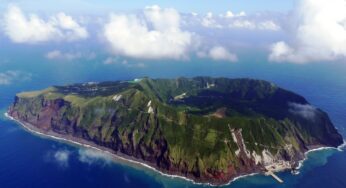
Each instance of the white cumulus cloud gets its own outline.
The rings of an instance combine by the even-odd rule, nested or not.
[[[252,29],[256,29],[256,23],[253,22],[248,20],[235,20],[234,22],[230,23],[229,27],[232,28],[237,28]]]
[[[221,17],[230,18],[239,17],[246,16],[246,13],[243,11],[242,11],[237,14],[234,13],[230,10],[228,11],[223,15],[222,14],[220,15]]]
[[[180,14],[174,9],[167,8],[166,10],[158,6],[145,7],[143,18],[137,15],[113,14],[110,17],[109,21],[104,26],[104,31],[103,33],[106,40],[110,46],[114,55],[121,55],[135,58],[154,59],[164,58],[173,59],[183,59],[187,57],[192,41],[193,34],[187,31],[183,31],[180,27]]]
[[[292,17],[292,23],[294,23],[294,29],[292,37],[294,40],[285,42],[281,41],[273,44],[269,58],[271,61],[280,62],[284,62],[303,63],[321,61],[330,61],[346,58],[346,0],[332,0],[328,1],[322,0],[302,0],[298,5]]]
[[[273,21],[271,20],[267,20],[262,22],[261,22],[257,24],[257,28],[261,30],[267,30],[278,31],[282,28]]]
[[[258,20],[254,21],[246,19],[238,19],[233,21],[229,24],[230,29],[231,28],[237,28],[241,29],[258,30],[277,31],[279,31],[281,28],[278,24],[271,20],[266,20],[262,21]]]
[[[201,20],[201,25],[208,28],[215,28],[222,29],[224,26],[217,22],[217,20],[213,17],[215,17],[212,12],[208,12],[205,17],[204,16]]]
[[[221,46],[216,46],[205,52],[201,52],[197,53],[197,56],[201,58],[209,58],[216,61],[222,61],[237,62],[238,60],[237,55],[228,51],[228,50]]]
[[[200,19],[194,19],[194,21],[199,21],[201,26],[208,28],[215,29],[237,29],[258,30],[277,31],[281,30],[281,28],[279,24],[275,21],[269,18],[268,16],[264,15],[248,15],[244,12],[243,11],[237,14],[236,14],[231,11],[227,11],[225,14],[215,15],[211,12],[209,12],[204,16],[199,16]]]
[[[276,43],[271,46],[271,53],[269,56],[269,60],[272,61],[281,62],[285,61],[294,62],[298,62],[302,61],[301,57],[297,56],[294,49],[292,48],[283,41],[281,41]]]
[[[291,112],[293,114],[298,115],[306,119],[310,120],[314,120],[314,119],[316,115],[316,107],[312,106],[308,104],[307,104],[289,103],[289,108],[290,106],[289,112]]]
[[[22,10],[18,7],[10,4],[4,14],[3,25],[5,34],[15,43],[37,43],[51,41],[73,41],[88,38],[88,33],[86,29],[78,24],[71,16],[69,16],[62,12],[45,20],[37,15],[33,14],[25,15]]]

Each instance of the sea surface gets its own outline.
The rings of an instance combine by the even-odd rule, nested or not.
[[[34,52],[28,52],[19,56],[12,54],[7,54],[11,61],[2,63],[0,72],[11,70],[19,70],[31,74],[31,79],[17,80],[8,85],[0,85],[0,188],[31,188],[42,188],[55,187],[59,188],[94,187],[112,188],[117,187],[208,187],[195,184],[181,179],[165,177],[149,169],[124,162],[111,160],[109,156],[96,151],[38,136],[26,131],[14,122],[9,120],[3,115],[17,92],[31,90],[42,89],[51,85],[62,85],[79,82],[114,80],[130,80],[144,76],[167,78],[182,76],[190,77],[195,76],[221,76],[233,78],[244,77],[269,80],[284,88],[288,89],[304,96],[311,103],[327,112],[341,134],[346,138],[346,63],[318,63],[306,65],[278,64],[268,63],[264,54],[243,55],[242,61],[237,63],[215,62],[192,60],[185,62],[145,62],[145,67],[113,65],[102,65],[102,58],[86,62],[46,62],[44,58],[33,56]],[[279,184],[270,177],[258,175],[239,179],[224,187],[240,188],[245,187],[281,187],[289,188],[296,187],[314,187],[346,188],[346,152],[333,149],[328,149],[309,153],[298,175],[293,175],[289,172],[282,172],[277,174],[284,180],[284,184]],[[7,50],[1,50],[0,55],[4,55]]]

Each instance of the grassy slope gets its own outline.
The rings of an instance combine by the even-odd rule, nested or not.
[[[307,102],[302,98],[283,90],[268,82],[245,79],[233,80],[221,78],[216,79],[202,77],[193,79],[159,80],[144,79],[139,82],[124,82],[93,84],[82,84],[60,87],[54,87],[38,92],[21,93],[17,95],[21,101],[20,105],[16,107],[18,111],[35,115],[40,113],[42,100],[64,99],[69,102],[71,106],[60,109],[61,117],[71,121],[76,118],[78,127],[87,131],[89,137],[103,143],[117,142],[115,134],[119,137],[123,145],[130,144],[135,146],[143,142],[145,147],[157,147],[154,142],[162,137],[167,141],[170,160],[176,165],[186,162],[190,171],[197,166],[202,172],[208,169],[214,169],[226,171],[231,162],[236,168],[240,164],[234,152],[239,148],[233,141],[228,125],[235,129],[242,129],[242,131],[246,146],[249,150],[260,154],[263,149],[268,149],[273,153],[280,151],[289,142],[297,151],[301,149],[297,134],[306,144],[315,140],[304,127],[299,127],[291,120],[285,116],[287,112],[286,106],[281,106],[289,100],[301,102]],[[227,118],[218,118],[207,115],[220,107],[227,107]],[[219,96],[225,93],[229,101],[205,100],[196,96],[211,95]],[[187,102],[171,101],[175,97],[185,92],[187,93]],[[151,100],[156,113],[152,114],[148,113],[147,103]],[[123,96],[117,103],[112,98],[115,94]],[[142,149],[143,155],[149,155],[150,150]],[[206,89],[207,84],[216,84],[213,88]],[[226,139],[229,144],[225,144]]]

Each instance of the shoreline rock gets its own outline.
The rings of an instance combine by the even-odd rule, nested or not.
[[[337,132],[330,121],[326,113],[308,104],[304,98],[263,81],[244,79],[217,79],[201,77],[192,79],[162,80],[144,79],[136,83],[116,82],[99,83],[91,86],[80,84],[65,86],[55,86],[42,91],[16,94],[14,104],[8,109],[8,114],[18,121],[29,125],[36,131],[46,135],[51,135],[73,141],[86,144],[128,159],[143,163],[162,173],[177,175],[197,182],[218,185],[223,185],[240,176],[253,173],[263,173],[267,170],[273,171],[295,168],[300,160],[305,158],[304,153],[314,147],[341,145],[342,138]],[[182,93],[188,93],[181,99],[173,101],[173,97]],[[209,116],[222,108],[222,116],[217,117]],[[206,87],[206,83],[213,83],[213,87]]]

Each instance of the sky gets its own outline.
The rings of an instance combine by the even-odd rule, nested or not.
[[[152,62],[157,64],[167,61],[171,61],[180,63],[206,61],[213,63],[238,64],[244,63],[248,58],[248,52],[263,54],[265,61],[274,64],[294,64],[299,67],[308,64],[319,63],[330,64],[335,63],[344,64],[346,60],[346,0],[263,0],[259,1],[245,0],[238,0],[228,1],[224,0],[156,1],[151,0],[133,1],[58,0],[0,0],[0,85],[5,85],[21,76],[25,80],[29,75],[14,69],[6,68],[14,60],[13,52],[17,55],[27,54],[42,58],[48,63],[63,66],[67,63],[81,62],[86,61],[93,62],[95,66],[122,66],[127,68],[142,69]]]
[[[167,1],[169,0],[140,0],[142,1],[134,0],[104,0],[102,1],[90,0],[22,0],[0,0],[4,2],[0,4],[1,9],[5,9],[8,3],[15,3],[28,10],[48,12],[64,10],[70,12],[82,12],[114,11],[118,11],[139,10],[146,6],[155,4],[164,7],[174,8],[183,12],[194,12],[201,13],[211,11],[219,13],[227,11],[229,9],[236,11],[245,11],[251,13],[261,11],[288,11],[293,8],[294,0],[263,0],[259,1],[247,0],[191,0],[188,1],[184,0]]]

